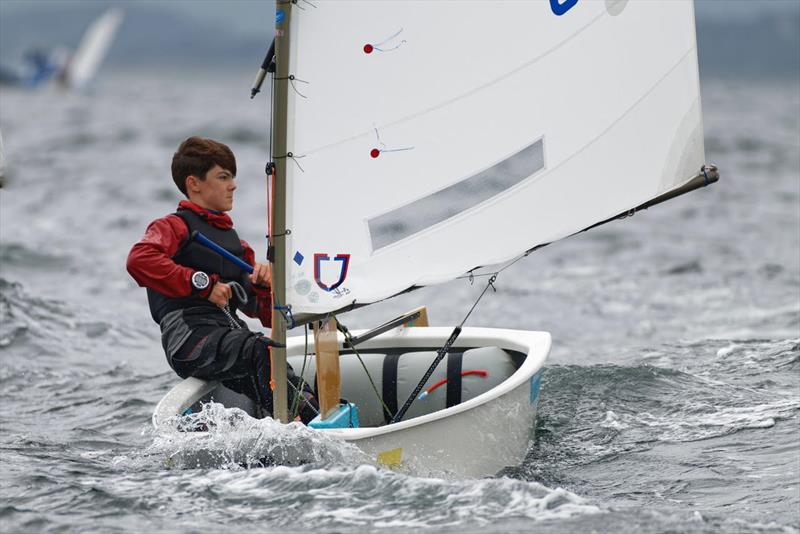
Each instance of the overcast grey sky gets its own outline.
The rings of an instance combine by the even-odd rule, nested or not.
[[[36,47],[47,48],[62,45],[74,49],[87,25],[109,5],[123,6],[127,17],[108,56],[108,68],[139,66],[154,68],[167,65],[171,68],[202,64],[231,66],[238,63],[250,65],[259,63],[273,31],[275,1],[261,0],[0,0],[0,63],[6,64],[18,61],[26,50]],[[800,67],[800,0],[695,0],[701,67],[701,74],[726,74],[742,72],[751,77],[786,73],[795,78]],[[579,0],[583,2],[595,2],[603,0]],[[336,0],[313,0],[322,3]]]
[[[26,12],[46,11],[53,8],[61,9],[66,6],[72,6],[77,9],[84,8],[103,7],[107,5],[118,5],[123,7],[138,6],[175,13],[187,19],[199,19],[204,22],[219,23],[223,31],[233,31],[258,34],[262,34],[265,24],[268,28],[274,26],[274,19],[270,16],[275,10],[275,2],[267,0],[98,0],[0,0],[0,14],[14,15]]]
[[[0,9],[9,14],[29,10],[36,10],[48,7],[69,5],[80,6],[103,4],[136,5],[145,5],[177,13],[184,17],[196,18],[218,22],[228,28],[246,32],[261,32],[264,24],[271,25],[270,15],[275,9],[275,1],[263,0],[171,0],[167,1],[153,0],[0,0]],[[787,12],[797,8],[798,0],[695,0],[697,17],[710,17],[726,19],[738,19],[755,18],[766,12]],[[335,0],[316,0],[322,2]],[[600,1],[598,0],[581,0],[585,1]]]

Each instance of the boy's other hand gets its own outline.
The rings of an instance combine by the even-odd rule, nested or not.
[[[207,298],[211,302],[220,307],[226,306],[232,295],[232,291],[229,285],[218,281],[213,287],[211,292]]]
[[[267,286],[271,287],[271,268],[269,264],[255,263],[253,272],[250,276],[250,280],[254,285],[263,286]]]

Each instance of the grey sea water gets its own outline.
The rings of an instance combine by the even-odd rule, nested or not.
[[[5,532],[94,531],[205,531],[222,528],[259,528],[267,531],[392,532],[433,529],[446,532],[797,532],[800,528],[800,90],[796,83],[703,81],[707,158],[722,169],[721,183],[545,248],[503,272],[467,324],[551,331],[554,343],[542,384],[537,439],[524,463],[489,479],[465,480],[410,476],[363,465],[358,453],[344,444],[317,439],[299,429],[258,422],[268,440],[295,439],[314,451],[318,461],[306,466],[247,469],[222,461],[217,469],[196,469],[169,461],[174,451],[193,447],[179,436],[152,431],[149,420],[155,403],[176,381],[161,352],[157,327],[149,319],[144,293],[125,273],[125,255],[150,220],[173,210],[179,198],[169,177],[170,156],[182,139],[195,133],[229,142],[239,160],[239,189],[233,216],[243,236],[263,255],[265,216],[263,164],[266,160],[266,99],[249,101],[249,74],[232,76],[143,74],[108,76],[92,95],[0,90],[0,121],[9,170],[0,196],[0,529]],[[484,286],[480,278],[424,289],[342,317],[351,328],[368,327],[420,304],[427,304],[433,325],[458,323]],[[221,449],[236,447],[236,436],[219,436]]]

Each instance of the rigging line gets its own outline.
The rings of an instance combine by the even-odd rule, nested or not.
[[[287,379],[287,382],[296,393],[295,398],[302,396],[305,400],[305,398],[302,393],[291,381]],[[320,415],[320,412],[316,409],[310,403],[306,402],[306,403],[312,410],[312,411],[318,415]]]
[[[485,273],[474,274],[474,269],[468,272],[467,274],[456,277],[456,279],[469,279],[470,283],[473,283],[475,278],[491,276],[495,276],[501,273],[516,263],[525,258],[531,254],[532,250],[530,250],[525,252],[513,259],[508,263],[496,271]]]
[[[288,158],[293,160],[294,162],[300,170],[301,172],[305,172],[303,168],[297,160],[306,157],[306,155],[299,156],[295,156],[292,152],[287,152],[287,154],[282,156],[273,156],[273,160],[282,159]]]
[[[409,121],[415,118],[440,109],[459,101],[467,98],[481,91],[514,75],[538,62],[572,40],[607,14],[605,9],[601,13],[589,21],[574,33],[552,47],[533,58],[525,62],[513,69],[491,80],[469,90],[447,101],[441,102],[430,107],[381,126],[381,128],[389,128]],[[317,152],[363,137],[368,132],[360,132],[344,139],[327,144],[307,151],[308,154]]]
[[[704,186],[708,186],[711,182],[708,175],[706,166],[704,163],[701,168],[702,173],[704,177]]]
[[[229,322],[229,327],[233,330],[242,328],[241,327],[234,318],[231,312],[228,304],[227,304],[220,308],[226,316]]]
[[[362,358],[358,350],[352,340],[353,338],[346,326],[339,322],[338,318],[334,317],[337,325],[337,329],[344,335],[346,342],[354,352],[362,367],[370,383],[375,394],[382,406],[386,414],[391,418],[393,415],[384,400],[382,396],[378,391],[377,387]]]
[[[280,81],[289,80],[290,84],[295,92],[297,94],[306,100],[308,97],[300,92],[297,88],[295,82],[305,83],[306,85],[311,83],[308,81],[297,78],[293,75],[290,75],[286,77],[277,78],[273,79],[276,81]]]
[[[441,361],[446,357],[462,330],[463,326],[482,298],[490,287],[496,292],[496,289],[493,284],[497,277],[495,274],[488,282],[483,291],[465,316],[460,325],[455,328],[443,346],[437,352],[436,356],[427,370],[418,383],[414,390],[402,406],[389,422],[391,424],[401,421],[412,404],[417,399],[425,384],[430,378]]]
[[[299,1],[297,0],[290,0],[290,2],[281,2],[284,3],[290,3],[294,4],[297,8],[305,12],[305,8],[301,6]],[[305,3],[313,7],[313,8],[317,8],[318,6],[308,0],[301,0]]]
[[[269,111],[269,124],[270,128],[269,139],[269,153],[270,159],[272,155],[273,141],[273,134],[274,110],[275,77],[275,73],[270,73],[271,78],[272,78],[270,86]]]
[[[307,383],[305,379],[304,375],[306,368],[308,357],[308,327],[307,323],[304,327],[305,333],[304,331],[305,338],[304,353],[303,362],[300,373],[300,389],[302,390]],[[291,419],[293,420],[299,413],[299,397],[295,396],[291,411]]]
[[[491,287],[495,293],[497,290],[493,285],[497,278],[498,273],[495,273],[488,281],[486,286],[474,303],[463,319],[458,328],[462,328],[469,317],[485,294],[490,287]]]

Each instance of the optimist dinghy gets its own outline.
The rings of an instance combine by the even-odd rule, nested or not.
[[[358,345],[359,356],[344,347],[344,338],[340,336],[341,396],[357,407],[359,428],[329,428],[320,431],[358,446],[367,456],[378,463],[415,473],[440,472],[472,476],[491,474],[521,463],[527,451],[535,418],[542,367],[550,348],[550,337],[548,333],[465,327],[447,357],[437,368],[423,389],[424,398],[414,403],[403,421],[389,425],[381,400],[373,392],[365,369],[369,372],[389,409],[394,413],[408,397],[451,332],[450,328],[432,327],[399,328]],[[178,414],[199,412],[204,404],[212,401],[239,408],[252,415],[256,412],[251,400],[229,390],[219,383],[190,378],[175,386],[158,404],[153,419],[156,426]],[[289,363],[312,385],[315,381],[316,367],[313,355],[304,356],[306,342],[303,336],[288,338],[287,349]],[[288,462],[302,461],[302,454],[285,454]],[[360,366],[359,355],[366,367]]]
[[[286,361],[317,389],[322,414],[310,427],[354,444],[376,462],[412,471],[445,471],[456,475],[483,476],[521,463],[532,438],[542,367],[550,347],[549,333],[479,328],[402,327],[414,318],[403,317],[380,331],[352,334],[339,326],[346,312],[422,286],[463,278],[494,282],[503,269],[541,246],[646,208],[718,180],[717,168],[705,165],[693,4],[671,0],[476,2],[339,1],[314,3],[301,0],[277,3],[275,39],[253,87],[254,96],[268,75],[272,85],[269,185],[269,257],[273,259],[273,339],[288,346],[272,350],[274,419],[288,422]],[[213,401],[254,413],[250,402],[219,385],[188,378],[161,400],[152,419],[156,425]],[[286,338],[286,331],[306,323],[314,326],[313,359],[303,337]]]

